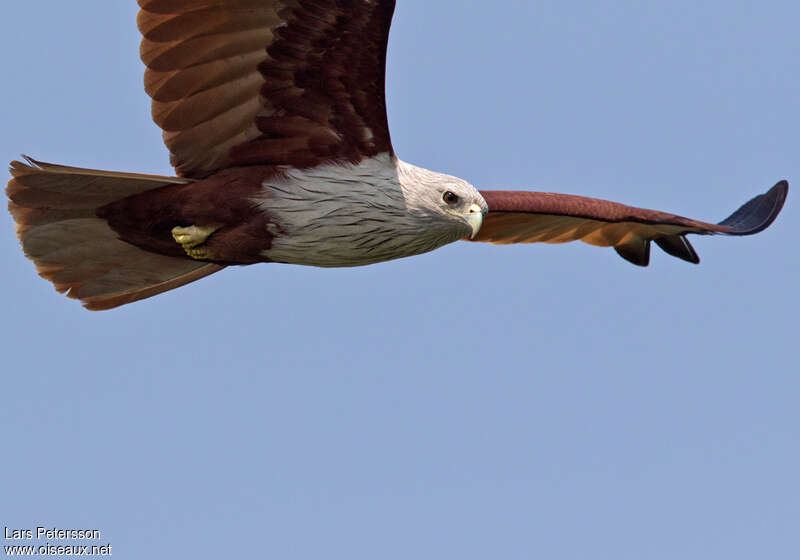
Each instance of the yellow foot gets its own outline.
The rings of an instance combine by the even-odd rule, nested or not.
[[[202,246],[211,234],[215,232],[218,228],[215,226],[197,226],[194,225],[186,227],[176,227],[171,230],[172,235],[175,241],[182,246],[187,255],[194,259],[203,260],[212,260],[213,258],[208,248]]]

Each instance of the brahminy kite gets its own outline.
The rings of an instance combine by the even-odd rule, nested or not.
[[[44,163],[29,158],[11,163],[12,180],[8,184],[9,207],[25,254],[34,262],[40,275],[92,310],[109,309],[170,290],[233,265],[278,262],[327,267],[359,266],[419,254],[461,239],[494,244],[577,241],[614,248],[623,258],[639,266],[648,265],[651,240],[671,255],[692,263],[700,262],[686,234],[750,235],[769,227],[781,209],[789,187],[783,180],[717,224],[585,197],[540,192],[480,191],[462,179],[418,167],[397,158],[390,140],[384,92],[386,49],[395,0],[139,0],[138,26],[142,34],[141,57],[146,66],[145,89],[152,98],[152,113],[169,149],[177,177],[101,171]]]

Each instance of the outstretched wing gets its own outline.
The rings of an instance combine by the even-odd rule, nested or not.
[[[327,160],[354,161],[391,150],[384,95],[385,56],[395,0],[139,0],[138,26],[142,34],[141,57],[147,67],[144,87],[153,100],[153,119],[164,131],[164,139],[178,175],[185,177],[204,177],[222,168],[238,165],[263,164],[310,167]]]
[[[716,225],[662,212],[632,207],[613,202],[577,196],[551,193],[514,191],[480,191],[488,203],[489,211],[475,240],[500,244],[545,242],[550,243],[561,243],[579,240],[592,245],[613,247],[619,255],[636,265],[648,266],[651,240],[669,254],[692,263],[699,263],[699,258],[685,236],[690,233],[706,234],[748,235],[760,232],[771,224],[780,212],[788,192],[788,183],[782,180],[769,190],[746,203],[730,216]]]

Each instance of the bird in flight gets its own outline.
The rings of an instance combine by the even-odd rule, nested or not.
[[[785,180],[746,203],[718,225],[582,196],[526,191],[480,191],[462,179],[418,167],[397,158],[390,140],[384,91],[386,51],[395,0],[139,0],[138,26],[142,34],[141,57],[147,68],[144,80],[155,122],[160,126],[176,172],[174,177],[94,170],[44,163],[30,158],[10,163],[9,205],[24,252],[34,262],[40,275],[92,310],[108,309],[168,291],[233,265],[277,262],[326,267],[358,266],[424,253],[458,240],[499,244],[579,241],[610,248],[635,265],[647,266],[652,242],[671,255],[695,264],[700,260],[685,236],[692,234],[750,235],[767,228],[780,212],[789,188]]]

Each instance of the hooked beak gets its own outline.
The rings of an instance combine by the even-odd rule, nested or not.
[[[472,204],[469,209],[467,214],[464,217],[471,228],[472,232],[470,239],[474,239],[477,235],[483,223],[484,213],[482,208],[477,204]]]

